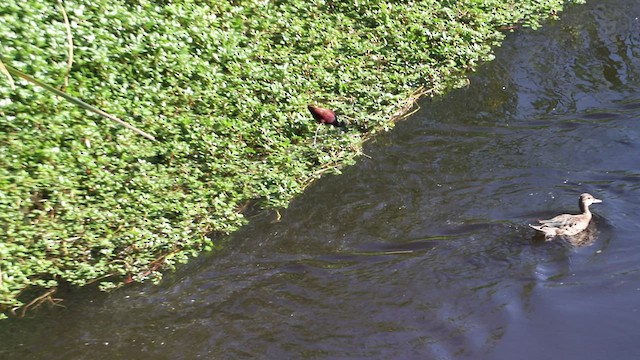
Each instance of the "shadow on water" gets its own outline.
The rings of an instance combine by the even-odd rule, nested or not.
[[[0,356],[4,359],[266,358],[509,359],[515,358],[616,359],[638,358],[637,333],[640,259],[637,218],[640,188],[640,2],[620,0],[570,7],[561,20],[539,30],[514,33],[497,53],[496,59],[472,76],[470,87],[422,104],[422,111],[366,147],[367,157],[338,177],[322,178],[282,213],[282,221],[274,223],[272,214],[259,214],[217,252],[202,256],[165,278],[160,286],[138,285],[106,295],[73,289],[66,309],[46,309],[27,319],[14,319],[0,323]],[[576,212],[575,201],[581,192],[590,192],[605,201],[598,205],[587,246],[574,246],[561,241],[544,242],[526,224],[562,212]]]

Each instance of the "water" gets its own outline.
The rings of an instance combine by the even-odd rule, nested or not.
[[[640,359],[640,247],[638,215],[640,200],[640,3],[633,0],[617,0],[570,7],[561,20],[536,31],[518,31],[498,50],[496,59],[472,76],[469,87],[421,104],[421,111],[364,148],[368,156],[339,176],[323,178],[292,204],[276,223],[274,213],[260,214],[216,252],[204,255],[166,277],[160,286],[135,285],[107,295],[77,289],[67,290],[67,308],[46,309],[23,319],[0,322],[0,356],[4,359],[213,359],[271,358],[276,359]],[[577,210],[578,194],[590,192],[605,202],[591,206],[595,213],[590,246],[574,247],[561,242],[545,242],[526,226],[537,219]]]

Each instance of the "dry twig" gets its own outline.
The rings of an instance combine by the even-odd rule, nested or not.
[[[10,86],[12,90],[15,89],[15,84],[13,79],[11,75],[4,65],[2,61],[0,59],[0,72],[4,74],[5,74],[8,79]]]
[[[20,311],[19,317],[24,317],[26,313],[29,309],[36,309],[41,305],[46,302],[56,306],[65,307],[59,304],[63,299],[53,298],[53,294],[57,293],[57,286],[49,289],[44,293],[31,301],[27,304],[23,306],[11,309],[14,316],[19,309]]]
[[[67,70],[64,81],[64,86],[63,90],[67,89],[69,82],[69,77],[73,61],[73,39],[71,31],[71,28],[67,14],[64,7],[63,0],[58,0],[58,3],[61,10],[63,16],[67,34],[68,49],[68,53]]]
[[[91,111],[99,115],[115,122],[137,133],[150,140],[155,141],[155,137],[112,115],[79,99],[72,96],[56,88],[42,82],[18,70],[7,64],[5,66],[8,72],[36,85],[56,94],[77,105],[83,108],[83,109]]]

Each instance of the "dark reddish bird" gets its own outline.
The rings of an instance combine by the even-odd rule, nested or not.
[[[345,123],[338,120],[336,113],[332,110],[316,106],[308,105],[308,109],[314,118],[319,124],[323,124],[332,125],[336,127],[346,127]]]

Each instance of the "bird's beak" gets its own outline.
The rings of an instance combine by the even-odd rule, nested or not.
[[[595,203],[602,203],[603,201],[599,199],[594,198],[592,202]]]

